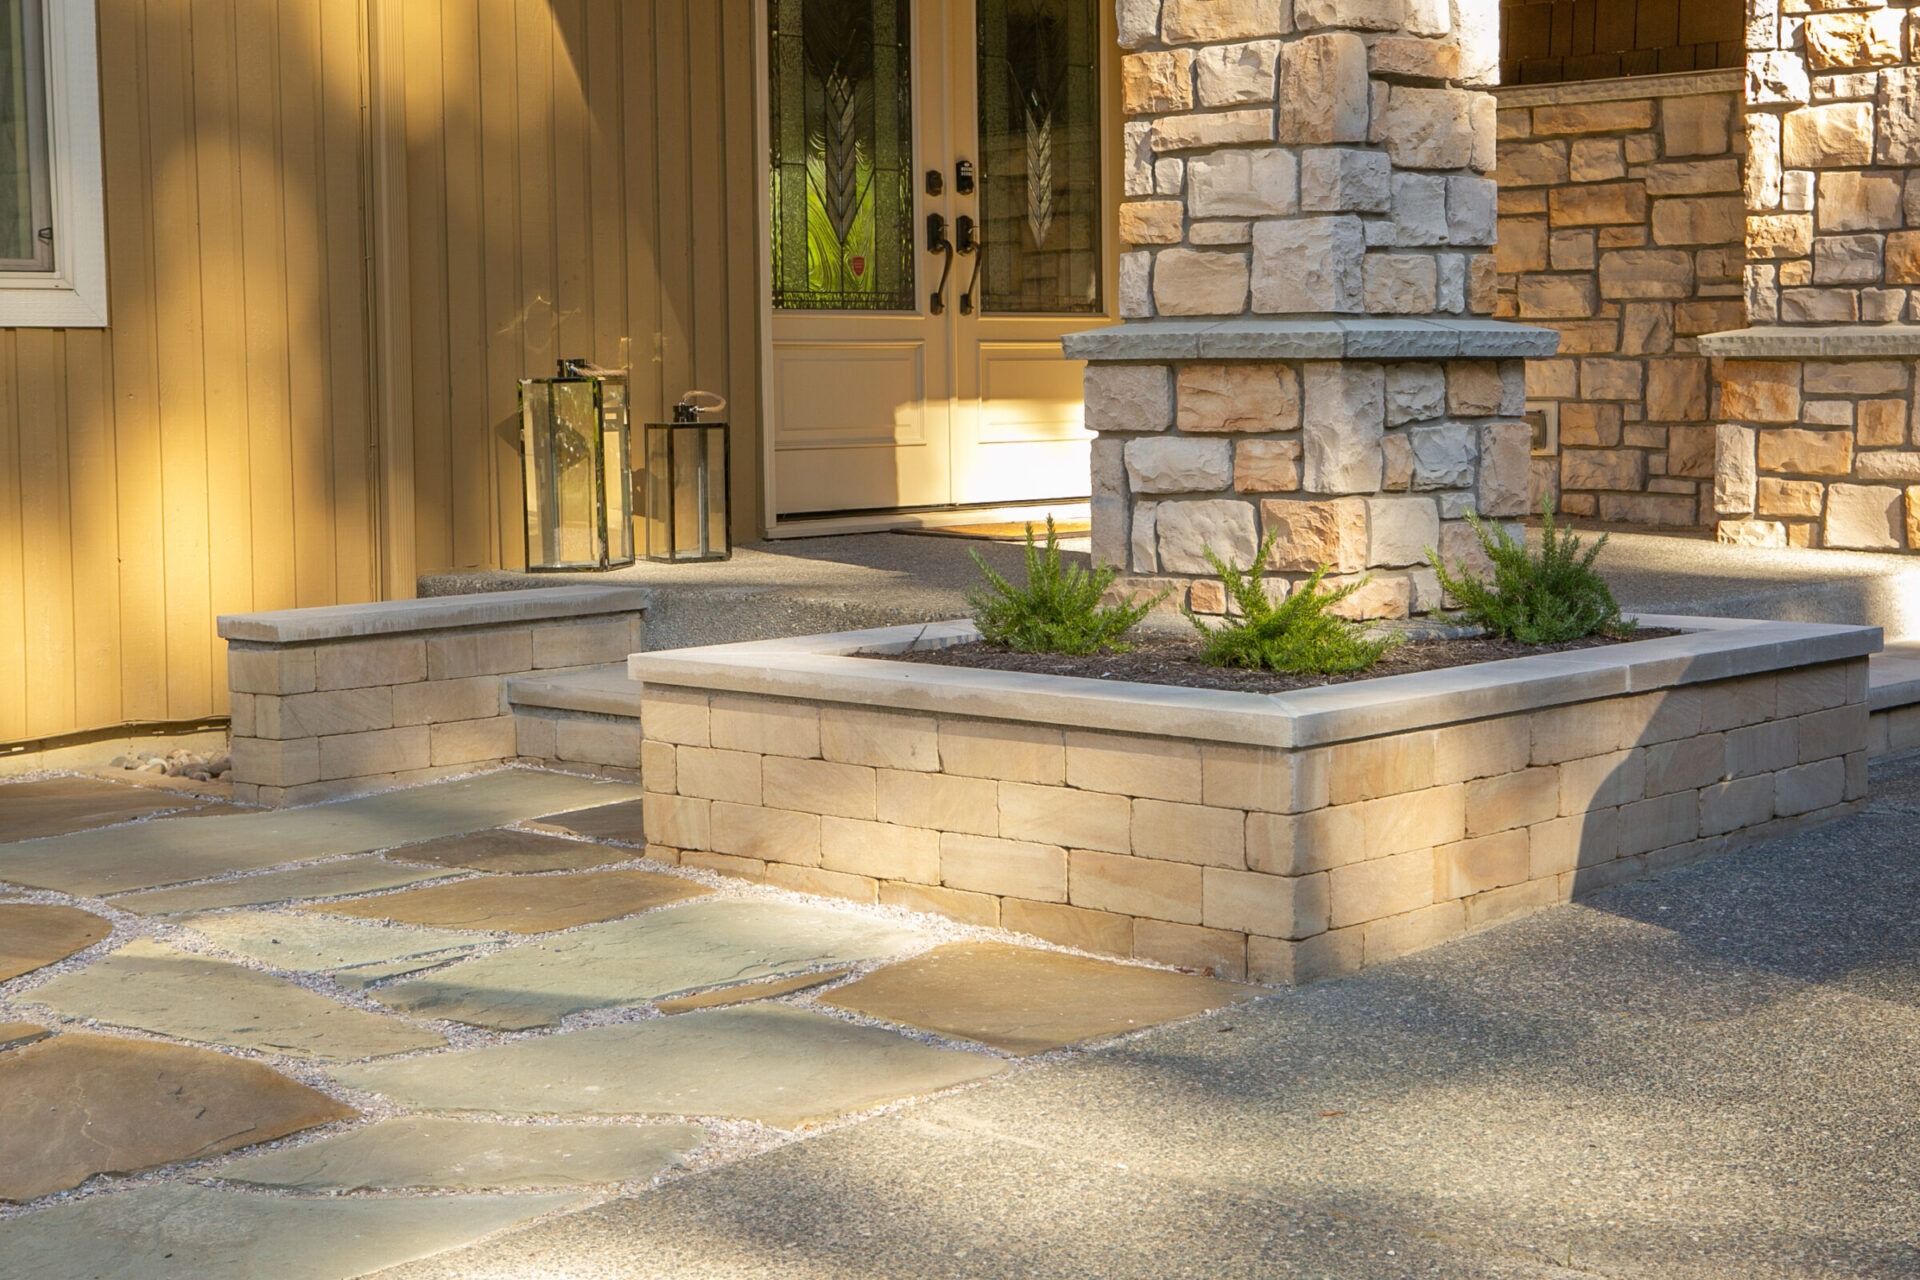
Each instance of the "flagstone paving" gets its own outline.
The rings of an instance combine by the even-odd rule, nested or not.
[[[0,841],[11,842],[61,834],[168,814],[181,815],[218,807],[213,801],[189,794],[147,789],[100,779],[70,776],[0,784]]]
[[[420,1058],[334,1069],[335,1077],[351,1087],[378,1093],[403,1104],[431,1110],[536,1115],[723,1116],[791,1129],[903,1098],[985,1078],[1002,1070],[1006,1061],[922,1044],[894,1034],[793,1007],[772,1004],[695,1012],[660,1020],[597,1028]]]
[[[206,1050],[74,1032],[60,1035],[0,1054],[0,1200],[22,1201],[77,1186],[95,1174],[133,1172],[172,1162],[200,1158],[357,1115],[352,1109],[265,1066]],[[0,1260],[13,1256],[10,1240],[0,1247]],[[10,1275],[50,1274],[21,1269]],[[0,1273],[19,1263],[0,1262]]]
[[[344,858],[327,863],[283,871],[271,871],[184,887],[131,893],[109,899],[114,908],[144,915],[164,915],[336,897],[392,889],[445,878],[456,873],[451,869],[430,869],[400,866],[374,856]]]
[[[686,996],[656,1000],[653,1005],[659,1012],[669,1015],[772,998],[813,989],[842,979],[853,971],[846,969],[838,969],[815,973],[807,973],[765,981],[744,983]]]
[[[112,923],[97,915],[71,907],[30,903],[0,903],[0,983],[64,959],[111,935]]]
[[[97,1197],[0,1222],[0,1254],[12,1274],[42,1280],[322,1280],[358,1276],[464,1245],[498,1231],[580,1202],[571,1194],[550,1195],[377,1198],[306,1198],[216,1190],[174,1183]]]
[[[84,896],[155,887],[347,853],[384,849],[406,843],[473,831],[574,808],[595,799],[635,799],[638,788],[577,777],[524,770],[508,770],[480,777],[300,809],[230,815],[191,822],[173,821],[70,833],[0,846],[0,880]]]
[[[280,969],[298,972],[336,972],[347,978],[358,970],[373,969],[385,978],[442,963],[470,953],[478,942],[469,934],[419,928],[397,928],[378,923],[310,916],[293,912],[246,911],[209,915],[188,915],[176,922],[229,951]]]
[[[540,1189],[610,1189],[763,1154],[798,1129],[994,1077],[1018,1054],[1218,1006],[1249,989],[1107,963],[928,947],[968,930],[897,911],[820,902],[737,881],[724,888],[675,868],[639,869],[640,810],[633,787],[517,769],[382,796],[268,813],[200,805],[192,821],[126,821],[122,814],[162,816],[112,783],[46,789],[31,838],[0,839],[0,879],[47,892],[0,909],[0,1197],[24,1202],[0,1215],[0,1276],[83,1277],[351,1277],[436,1253],[581,1201]],[[106,909],[140,916],[116,950]],[[44,833],[54,812],[110,826]],[[1078,1009],[1070,996],[1074,974],[1090,981]],[[152,1185],[115,1186],[134,1172]]]
[[[592,869],[633,859],[639,851],[521,830],[499,829],[444,838],[391,851],[386,857],[401,861],[500,874],[519,874]]]
[[[604,924],[453,964],[425,977],[379,990],[377,1000],[410,1014],[511,1031],[557,1024],[565,1015],[587,1009],[635,1005],[658,998],[896,954],[918,946],[919,934],[843,911],[770,901],[719,900],[699,903]]]
[[[36,1042],[45,1038],[53,1033],[47,1028],[30,1022],[0,1022],[0,1050],[5,1050]]]
[[[534,1125],[433,1117],[411,1117],[385,1121],[345,1134],[240,1157],[210,1171],[224,1181],[314,1193],[417,1189],[460,1190],[515,1190],[597,1185],[649,1178],[677,1164],[703,1144],[705,1134],[698,1126],[663,1124],[567,1124]]]
[[[985,1044],[1016,1054],[1035,1054],[1178,1019],[1262,995],[1260,988],[1063,954],[987,942],[949,945],[877,971],[821,997],[820,1003],[882,1020]]]
[[[440,1034],[345,1005],[277,977],[235,964],[194,955],[159,942],[142,938],[77,972],[62,975],[25,995],[25,1000],[64,1014],[196,1041],[316,1060],[340,1061],[440,1047],[446,1042]]]
[[[491,932],[543,933],[609,920],[711,893],[710,889],[687,880],[646,871],[620,870],[545,877],[481,877],[375,897],[305,906],[301,910],[438,927]]]

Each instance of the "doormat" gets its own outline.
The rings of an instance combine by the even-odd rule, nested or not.
[[[896,532],[929,536],[1024,542],[1029,524],[1033,526],[1036,542],[1044,542],[1046,525],[1044,519],[1030,521],[1013,521],[901,529]],[[1063,538],[1089,535],[1092,530],[1090,520],[1056,520],[1054,525],[1057,535]]]

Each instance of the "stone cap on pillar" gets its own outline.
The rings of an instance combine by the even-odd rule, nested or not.
[[[1552,357],[1558,350],[1561,335],[1553,329],[1489,319],[1352,317],[1338,318],[1183,320],[1139,320],[1065,335],[1061,343],[1067,358],[1094,362],[1350,360],[1509,359]]]
[[[1920,325],[1902,324],[1848,325],[1829,327],[1791,326],[1762,326],[1702,335],[1698,338],[1698,351],[1703,356],[1742,359],[1867,359],[1920,356]]]

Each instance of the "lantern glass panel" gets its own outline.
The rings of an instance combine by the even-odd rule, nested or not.
[[[600,383],[601,396],[602,484],[604,509],[606,516],[604,553],[610,562],[629,563],[634,560],[634,523],[632,518],[631,455],[626,386],[621,381],[607,380]]]
[[[724,423],[651,424],[646,428],[647,558],[659,561],[721,560],[731,556],[727,522],[728,428]]]
[[[522,381],[522,439],[526,508],[527,564],[532,570],[592,570],[633,561],[629,433],[624,382],[620,378],[582,377]]]

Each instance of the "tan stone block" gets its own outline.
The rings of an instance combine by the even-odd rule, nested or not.
[[[940,834],[941,882],[948,887],[1004,897],[1057,903],[1067,901],[1067,851],[1060,846],[948,832]]]
[[[1654,105],[1651,100],[1630,100],[1590,103],[1556,104],[1537,107],[1534,112],[1534,127],[1537,134],[1567,135],[1648,130],[1654,127]]]
[[[1787,113],[1782,122],[1782,160],[1788,169],[1817,169],[1870,164],[1873,141],[1873,109],[1868,103],[1844,103],[1803,107]]]
[[[1907,420],[1909,409],[1905,400],[1861,400],[1857,406],[1856,439],[1860,447],[1897,447],[1906,443]]]
[[[819,707],[808,703],[721,693],[712,696],[710,712],[710,746],[786,757],[817,758],[821,755]]]
[[[412,677],[440,680],[524,672],[533,669],[532,627],[513,628],[460,631],[429,636],[424,641],[404,640],[385,642],[402,645],[424,643],[423,675]],[[415,668],[415,660],[410,654],[399,659],[409,671]]]
[[[939,885],[941,878],[940,833],[926,829],[827,816],[820,819],[821,865],[827,869],[889,881],[902,881],[926,885]]]
[[[406,728],[338,735],[320,739],[320,781],[385,774],[428,767],[431,763],[428,726],[411,726]]]
[[[981,927],[998,927],[1001,923],[1000,899],[990,895],[966,892],[925,884],[889,882],[883,879],[878,887],[878,900],[881,905],[897,907],[911,911],[936,915]]]
[[[1723,155],[1730,148],[1736,109],[1736,97],[1725,94],[1709,94],[1664,99],[1660,105],[1664,153],[1670,157]]]
[[[1189,49],[1129,54],[1121,59],[1122,110],[1129,116],[1190,110],[1194,103],[1192,77],[1194,54]]]
[[[1735,729],[1726,735],[1726,754],[1727,772],[1731,777],[1746,778],[1774,772],[1801,762],[1797,721],[1785,719]]]
[[[1291,152],[1276,150],[1251,150],[1240,148],[1193,156],[1186,161],[1186,193],[1189,216],[1198,219],[1274,217],[1296,213],[1299,206],[1298,161]]]
[[[1832,758],[1780,771],[1774,775],[1775,787],[1774,809],[1779,816],[1788,817],[1815,812],[1841,804],[1845,797],[1847,766],[1842,759]]]
[[[1773,818],[1774,782],[1770,775],[1738,778],[1709,786],[1700,792],[1700,835],[1714,836],[1766,823]]]
[[[1173,423],[1173,384],[1170,371],[1163,366],[1143,365],[1094,365],[1087,366],[1083,379],[1085,421],[1088,429],[1104,433],[1140,433],[1164,431]]]
[[[1531,719],[1533,742],[1531,762],[1538,767],[1615,751],[1622,747],[1625,730],[1622,707],[1616,701],[1599,701],[1566,705],[1535,712]]]
[[[287,695],[314,691],[316,686],[316,652],[312,647],[289,648],[250,648],[229,641],[227,662],[229,690],[268,695]]]
[[[1202,744],[1203,803],[1216,807],[1277,813],[1288,813],[1320,807],[1326,803],[1326,776],[1324,756],[1284,749],[1211,742]]]
[[[1645,767],[1645,795],[1650,798],[1702,788],[1728,776],[1725,736],[1716,732],[1649,746],[1642,749]]]
[[[1905,546],[1904,490],[1896,486],[1837,484],[1829,488],[1822,534],[1823,545],[1833,548],[1861,550],[1899,550]]]
[[[1499,150],[1499,161],[1495,175],[1501,191],[1530,186],[1557,187],[1569,181],[1569,146],[1564,140],[1545,140],[1501,146]]]
[[[1296,440],[1243,440],[1234,445],[1233,482],[1235,491],[1243,493],[1267,493],[1297,491],[1301,482],[1301,446]]]
[[[1355,926],[1296,942],[1255,937],[1248,938],[1249,980],[1270,984],[1285,985],[1302,984],[1356,972],[1362,967],[1362,928]]]
[[[1458,46],[1440,41],[1389,36],[1376,40],[1369,50],[1371,71],[1374,75],[1433,80],[1453,80],[1459,75],[1460,55]]]
[[[1526,768],[1531,748],[1530,726],[1525,716],[1508,716],[1494,719],[1444,727],[1435,732],[1433,779],[1435,785],[1445,785],[1509,773]]]
[[[1206,107],[1219,107],[1272,102],[1275,97],[1279,45],[1272,41],[1256,41],[1237,44],[1212,46],[1201,51],[1196,62],[1196,83],[1199,105]]]
[[[1132,956],[1135,921],[1128,916],[1046,902],[1037,902],[1011,897],[1001,902],[1001,927],[1013,932],[1027,934],[1058,945],[1099,954]]]
[[[1438,847],[1433,852],[1434,879],[1433,896],[1436,901],[1466,897],[1501,887],[1520,883],[1528,879],[1530,837],[1527,828],[1514,828]]]
[[[1619,809],[1595,809],[1590,812],[1558,818],[1529,828],[1528,879],[1537,880],[1573,872],[1579,868],[1610,860],[1617,855]]]
[[[1843,360],[1839,361],[1809,361],[1803,367],[1803,391],[1809,396],[1824,394],[1855,396],[1898,393],[1905,393],[1908,383],[1907,364],[1902,361]]]
[[[1476,931],[1559,905],[1567,900],[1561,893],[1556,878],[1529,881],[1483,892],[1465,900],[1468,931]]]
[[[1853,471],[1853,440],[1848,432],[1787,428],[1759,432],[1757,444],[1757,463],[1762,472],[1792,475],[1847,476]]]
[[[1181,366],[1178,377],[1178,428],[1186,432],[1272,432],[1296,430],[1300,424],[1300,392],[1298,375],[1289,366],[1270,364]]]
[[[1906,491],[1906,522],[1907,550],[1920,550],[1920,487],[1909,487]]]
[[[1648,216],[1648,202],[1644,184],[1639,182],[1621,182],[1557,188],[1549,195],[1550,218],[1554,228],[1644,223]]]
[[[718,852],[776,862],[803,865],[819,865],[822,855],[821,832],[822,818],[816,813],[752,805],[699,801],[709,807],[711,835],[705,842],[680,847],[706,848]],[[649,839],[668,844],[678,843],[670,838],[654,836],[649,824]],[[647,808],[650,817],[653,798],[649,797]]]
[[[1141,856],[1216,867],[1239,868],[1245,866],[1245,836],[1246,814],[1238,809],[1226,809],[1141,798],[1132,804],[1131,848]]]
[[[1495,248],[1495,258],[1498,270],[1505,276],[1547,271],[1549,264],[1549,238],[1548,223],[1544,218],[1501,218]]]
[[[1363,310],[1365,242],[1362,220],[1350,214],[1259,222],[1254,229],[1255,274],[1253,288],[1253,309],[1264,314],[1307,312],[1349,312]]]
[[[941,720],[938,731],[941,767],[948,775],[1057,785],[1065,780],[1065,751],[1063,730],[1048,726],[987,721]]]
[[[675,774],[680,794],[755,806],[763,804],[761,765],[763,758],[756,753],[683,746],[676,749]]]
[[[681,850],[709,851],[713,848],[711,836],[711,802],[650,791],[646,795],[642,809],[645,838],[649,844],[658,844]]]
[[[1745,226],[1745,206],[1737,195],[1658,199],[1653,203],[1652,232],[1654,243],[1662,245],[1721,245],[1742,243]]]
[[[1864,481],[1880,481],[1909,482],[1920,481],[1920,451],[1874,451],[1855,454],[1855,478]]]
[[[1806,764],[1833,757],[1845,756],[1866,749],[1870,716],[1866,703],[1853,703],[1798,717],[1795,723],[1799,747],[1797,763]]]
[[[236,783],[267,788],[286,788],[320,781],[319,739],[271,740],[235,736],[229,743],[233,777]]]
[[[1203,884],[1203,923],[1209,927],[1279,938],[1300,939],[1324,932],[1329,918],[1328,876],[1324,874],[1291,877],[1208,867]]]
[[[476,719],[509,713],[504,697],[504,680],[498,675],[445,680],[431,680],[392,687],[390,691],[393,724],[398,726],[457,720]]]
[[[1457,785],[1384,797],[1361,803],[1366,851],[1372,855],[1385,855],[1420,849],[1461,839],[1465,833],[1465,785]]]
[[[1892,229],[1901,226],[1903,185],[1899,175],[1823,170],[1818,177],[1816,204],[1816,223],[1821,233]]]
[[[1597,809],[1612,808],[1644,798],[1646,794],[1646,757],[1644,751],[1623,750],[1564,762],[1559,767],[1558,815],[1578,816]]]
[[[1134,958],[1196,971],[1220,979],[1238,981],[1244,979],[1246,943],[1245,935],[1144,918],[1134,923]]]
[[[428,757],[425,763],[431,767],[512,759],[517,753],[517,738],[513,717],[504,715],[472,720],[434,723],[426,727],[428,735]],[[631,759],[618,762],[638,765],[638,726],[629,729],[633,736]],[[556,759],[569,759],[565,754],[556,751]],[[395,766],[393,771],[398,772],[403,766]]]
[[[1749,422],[1788,423],[1799,421],[1800,412],[1800,366],[1795,362],[1727,361],[1721,366],[1719,382],[1721,416]]]
[[[641,621],[638,614],[621,616],[545,622],[531,630],[531,667],[539,670],[623,662],[627,656],[641,649]]]
[[[1005,838],[1124,853],[1131,848],[1132,802],[1126,796],[1004,781],[999,786],[1000,829]]]
[[[926,772],[939,769],[937,723],[932,716],[840,705],[828,705],[820,708],[821,754],[830,761]]]
[[[322,691],[407,683],[427,679],[427,642],[413,637],[345,641],[321,645],[315,651],[315,688]]]
[[[1288,143],[1360,142],[1367,140],[1369,120],[1367,47],[1361,37],[1344,31],[1306,36],[1281,46],[1277,95],[1280,102],[1278,137]]]
[[[1154,245],[1177,244],[1183,240],[1185,206],[1178,200],[1153,201],[1134,201],[1121,204],[1119,208],[1119,237],[1122,243],[1130,245]]]
[[[1431,849],[1425,848],[1335,868],[1328,873],[1330,926],[1338,928],[1393,916],[1433,903],[1435,857]]]
[[[1165,0],[1164,7],[1158,8],[1160,36],[1169,44],[1207,44],[1292,33],[1291,6],[1286,0]]]
[[[1600,262],[1599,283],[1602,297],[1609,299],[1680,299],[1691,295],[1695,288],[1692,254],[1684,250],[1668,249],[1619,249],[1602,255]],[[1601,239],[1602,248],[1608,247],[1604,230]]]
[[[1625,858],[1685,843],[1696,838],[1699,832],[1699,806],[1697,792],[1682,791],[1623,806],[1619,811],[1618,856]]]
[[[1758,480],[1757,488],[1756,509],[1761,516],[1807,519],[1819,519],[1824,503],[1826,485],[1815,481],[1789,481],[1769,477]]]
[[[315,738],[339,734],[364,732],[394,727],[392,687],[382,685],[364,688],[347,688],[281,697],[257,696],[253,708],[255,736],[272,739]]]
[[[1895,231],[1887,235],[1884,248],[1885,281],[1889,284],[1920,284],[1920,231]]]
[[[641,701],[643,734],[647,739],[681,745],[708,746],[710,742],[709,697],[705,692],[650,685],[644,688]]]
[[[639,767],[642,741],[638,724],[632,720],[582,716],[566,716],[555,719],[554,760],[633,771]],[[502,718],[510,725],[513,718]]]
[[[1066,782],[1071,788],[1198,804],[1202,795],[1202,768],[1199,744],[1190,741],[1141,737],[1137,735],[1070,730],[1066,734]]]
[[[1813,219],[1809,214],[1793,213],[1772,215],[1752,215],[1747,218],[1746,243],[1749,256],[1757,260],[1802,258],[1812,251]]]
[[[1202,114],[1159,117],[1153,123],[1150,137],[1152,150],[1158,152],[1201,149],[1241,144],[1270,142],[1274,137],[1274,113],[1267,109],[1243,109]]]
[[[1862,700],[1863,694],[1859,685],[1859,664],[1857,660],[1795,669],[1776,677],[1775,714],[1780,717],[1797,717],[1842,706]]]
[[[1259,503],[1263,533],[1276,538],[1268,558],[1268,568],[1286,571],[1310,572],[1324,565],[1339,574],[1364,570],[1368,559],[1367,508],[1363,498],[1338,498],[1326,500],[1298,499],[1267,499]]]
[[[1072,905],[1177,923],[1200,924],[1203,918],[1203,868],[1074,848],[1069,857],[1069,900]]]
[[[1306,875],[1363,860],[1375,853],[1368,845],[1363,804],[1331,807],[1293,816],[1257,813],[1249,815],[1247,827],[1247,860],[1249,869],[1283,875]]]
[[[1336,805],[1407,792],[1421,791],[1433,786],[1436,736],[1431,730],[1335,744],[1330,751],[1329,801]]]
[[[1560,780],[1558,769],[1550,766],[1532,768],[1473,781],[1466,784],[1466,835],[1475,837],[1548,820],[1559,814]]]
[[[516,744],[516,753],[519,757],[540,761],[556,760],[557,739],[555,734],[558,716],[544,716],[525,711],[514,716]],[[658,773],[659,789],[670,792],[674,790],[671,769],[672,754],[675,750],[672,744],[643,742],[642,757],[646,758],[648,748],[665,753],[669,762],[666,771]]]
[[[1902,13],[1899,9],[1865,13],[1817,13],[1807,18],[1803,28],[1809,67],[1818,71],[1890,65],[1902,61]]]
[[[1364,309],[1372,315],[1427,315],[1437,310],[1438,271],[1437,260],[1429,254],[1376,254],[1367,254],[1363,261],[1363,289]]]
[[[811,866],[771,863],[766,867],[765,878],[767,883],[793,892],[867,903],[877,903],[879,884],[875,880]]]
[[[993,780],[926,773],[911,773],[883,769],[876,772],[878,820],[902,825],[923,826],[942,831],[991,836],[999,835],[998,790]]]
[[[670,793],[676,792],[678,787],[678,748],[668,742],[642,741],[640,759],[643,784],[653,790]],[[528,755],[522,738],[521,755]],[[517,724],[525,717],[515,717]]]
[[[1182,437],[1146,437],[1129,440],[1125,443],[1124,460],[1131,492],[1136,495],[1197,493],[1208,494],[1225,490],[1230,484],[1232,461],[1232,442],[1225,439],[1194,439]]]
[[[1616,139],[1587,139],[1573,142],[1569,150],[1569,181],[1575,183],[1590,183],[1616,180],[1626,176],[1626,166],[1621,142]]]
[[[875,771],[869,767],[770,755],[762,761],[762,792],[766,806],[837,816],[873,820],[877,815],[877,789]]]
[[[1462,417],[1484,417],[1499,414],[1502,410],[1503,392],[1498,364],[1490,361],[1450,361],[1446,367],[1448,411]]]

